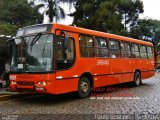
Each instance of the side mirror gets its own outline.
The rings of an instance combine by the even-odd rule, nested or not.
[[[67,37],[66,36],[64,40],[65,48],[66,50],[68,47],[68,42],[69,38]]]
[[[18,44],[22,43],[22,39],[18,38],[16,38],[15,41],[16,44]]]
[[[65,49],[69,48],[68,47],[68,41],[69,37],[66,36],[66,32],[65,31],[61,31],[60,35],[61,34],[63,37],[64,35],[64,41]]]

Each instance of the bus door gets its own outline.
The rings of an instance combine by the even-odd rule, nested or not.
[[[77,72],[76,57],[76,51],[75,40],[77,35],[73,33],[67,32],[56,31],[57,36],[56,37],[56,41],[55,45],[56,49],[55,48],[56,54],[56,86],[56,92],[59,93],[64,93],[73,91],[77,90],[78,78]]]

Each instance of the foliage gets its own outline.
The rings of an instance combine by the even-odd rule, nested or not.
[[[142,1],[138,0],[120,0],[119,3],[118,8],[120,13],[123,17],[125,29],[127,26],[127,25],[132,26],[134,26],[136,24],[138,17],[139,19],[139,14],[144,12],[143,8],[143,4]]]
[[[151,19],[139,19],[137,23],[137,25],[135,25],[135,26],[131,28],[130,35],[130,36],[134,38],[147,40],[151,39],[152,40],[156,40],[155,35],[156,37],[156,33],[160,32],[160,21]]]
[[[76,3],[75,7],[76,11],[70,15],[74,17],[73,25],[74,24],[78,26],[87,28],[91,29],[98,30],[106,32],[115,32],[115,33],[121,29],[122,29],[121,19],[122,19],[120,15],[116,13],[116,0],[114,1],[110,0],[106,1],[98,1],[88,0],[82,1],[78,0]],[[110,10],[112,7],[112,11]]]
[[[71,0],[75,3],[75,7],[76,11],[73,13],[69,15],[74,17],[73,25],[74,24],[78,26],[96,30],[112,33],[123,35],[128,35],[127,29],[126,26],[134,26],[139,16],[139,14],[143,12],[143,5],[141,1],[139,0],[96,0],[84,0],[86,1],[78,0]],[[124,24],[123,22],[124,20]]]
[[[11,25],[6,23],[0,23],[0,34],[3,35],[4,34],[9,35],[13,35],[14,36],[18,28],[19,27],[15,25]]]
[[[43,16],[39,13],[37,8],[33,6],[30,5],[27,1],[28,0],[1,0],[0,5],[0,22],[4,22],[9,24],[13,24],[21,27],[24,26],[25,26],[37,23],[41,23],[43,19]]]
[[[155,51],[159,50],[160,50],[160,45],[157,44],[160,43],[160,22],[159,20],[147,19],[139,19],[136,26],[132,27],[132,29],[130,31],[130,36],[137,39],[141,39],[147,41],[151,41],[153,43],[155,50]],[[156,56],[156,52],[155,52],[155,56]]]
[[[53,18],[55,17],[55,21],[59,20],[60,19],[64,19],[65,17],[66,16],[63,8],[59,6],[59,2],[60,4],[61,0],[53,0],[55,1],[51,0],[33,0],[31,1],[35,3],[34,4],[38,1],[38,2],[42,2],[41,3],[37,5],[37,7],[38,9],[43,8],[46,6],[47,6],[47,9],[43,12],[47,15],[48,15],[50,23],[51,22],[53,22]]]
[[[34,6],[28,3],[27,0],[0,0],[0,34],[13,35],[15,35],[16,32],[19,27],[21,27],[33,24],[40,23],[42,22],[43,18],[43,17],[38,11],[37,7]]]

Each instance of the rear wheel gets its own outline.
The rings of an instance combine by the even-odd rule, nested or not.
[[[136,71],[134,75],[134,80],[133,85],[136,86],[136,87],[141,85],[141,75],[139,71]]]
[[[78,86],[78,96],[81,98],[86,98],[90,95],[91,91],[91,84],[88,78],[89,77],[83,77],[81,78],[80,78]]]

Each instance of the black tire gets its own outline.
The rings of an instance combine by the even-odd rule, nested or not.
[[[136,87],[140,86],[142,84],[141,79],[141,75],[139,71],[136,71],[134,75],[134,78],[133,85]]]
[[[86,98],[90,96],[91,90],[91,84],[88,77],[81,77],[78,84],[78,97],[81,98]]]

